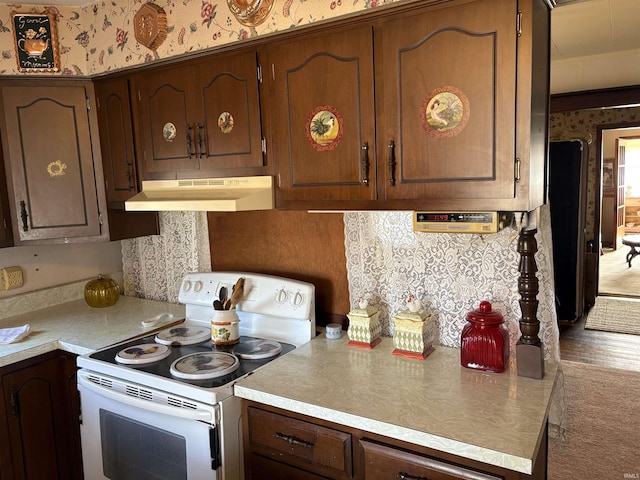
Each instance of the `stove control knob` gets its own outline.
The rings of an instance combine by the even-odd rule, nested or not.
[[[183,289],[186,293],[187,292],[191,289],[192,286],[191,281],[187,280],[186,280],[183,285]]]
[[[304,301],[304,297],[301,292],[296,292],[296,293],[293,298],[292,297],[291,303],[294,307],[298,307],[302,305]]]
[[[282,288],[277,291],[276,290],[276,295],[275,299],[276,303],[280,304],[284,303],[287,299],[288,295],[285,289],[283,288]]]
[[[199,280],[195,282],[194,286],[194,290],[195,292],[199,292],[201,291],[203,286],[202,281]]]

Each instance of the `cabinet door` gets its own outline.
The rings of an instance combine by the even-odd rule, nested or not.
[[[386,22],[382,29],[382,49],[384,109],[380,124],[378,145],[381,152],[384,148],[392,166],[379,167],[385,177],[382,190],[386,199],[512,199],[515,193],[515,129],[517,18],[517,0],[504,0],[497,8],[492,0],[481,0],[458,5],[433,7],[422,12]]]
[[[201,171],[213,172],[223,169],[246,167],[262,167],[263,163],[257,57],[255,51],[228,56],[215,56],[196,66],[194,75],[195,95],[194,101],[196,122],[194,126],[199,167]]]
[[[271,81],[270,98],[272,141],[268,151],[272,151],[278,168],[280,182],[277,199],[279,203],[291,200],[325,200],[374,199],[376,195],[375,168],[370,162],[375,156],[375,136],[372,27],[366,26],[348,30],[329,30],[319,35],[297,38],[268,48]]]
[[[2,150],[0,147],[0,247],[7,247],[13,245],[13,241],[11,227],[7,188]]]
[[[181,66],[142,73],[134,77],[134,91],[137,96],[134,112],[140,138],[143,179],[162,178],[176,178],[175,173],[186,170],[198,170],[198,161],[196,147],[196,127],[194,119],[192,95],[192,68]]]
[[[364,454],[364,477],[368,480],[379,480],[395,478],[443,480],[499,480],[504,477],[481,472],[416,454],[388,446],[361,440],[360,446]]]
[[[70,397],[69,379],[64,373],[73,375],[73,360],[60,356],[27,367],[2,376],[4,399],[7,410],[6,419],[8,428],[15,478],[20,479],[58,479],[62,480],[82,478],[78,417],[78,400]]]
[[[2,87],[5,122],[5,160],[9,163],[10,179],[15,207],[14,228],[20,241],[73,237],[100,236],[101,227],[87,104],[87,94],[84,86],[56,87]]]
[[[137,192],[137,184],[129,91],[129,86],[126,77],[95,82],[97,112],[100,131],[100,140],[107,201],[112,202],[124,202]]]

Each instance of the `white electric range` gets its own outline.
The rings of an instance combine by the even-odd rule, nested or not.
[[[85,479],[136,479],[234,480],[243,478],[240,399],[232,394],[235,382],[315,337],[315,289],[312,284],[279,277],[243,272],[208,272],[187,274],[180,285],[179,302],[185,304],[185,321],[158,333],[109,347],[78,358],[78,388],[80,392],[82,412],[81,433]],[[214,314],[213,301],[219,299],[223,286],[231,296],[233,286],[241,276],[245,281],[243,295],[236,309],[239,320],[239,342],[219,346],[211,342],[211,320]]]

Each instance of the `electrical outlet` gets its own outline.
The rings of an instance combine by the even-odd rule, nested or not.
[[[7,267],[1,269],[2,277],[2,283],[1,285],[3,290],[9,290],[19,288],[23,286],[23,273],[21,268],[17,266]]]

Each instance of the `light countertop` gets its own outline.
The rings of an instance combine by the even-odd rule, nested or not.
[[[235,394],[240,397],[294,412],[405,441],[527,474],[531,473],[546,424],[551,395],[556,377],[557,365],[547,363],[545,377],[541,380],[519,377],[513,369],[499,374],[468,369],[460,366],[460,349],[439,346],[425,361],[392,355],[393,339],[385,338],[372,350],[348,346],[348,337],[330,341],[323,335],[267,365],[235,386]]]
[[[67,302],[15,316],[0,319],[0,328],[7,328],[21,326],[28,323],[31,327],[31,334],[16,343],[0,345],[0,367],[58,349],[80,355],[90,353],[103,347],[158,330],[172,324],[183,321],[185,306],[127,296],[121,296],[114,306],[102,308],[92,308],[85,303],[84,299]],[[172,313],[174,318],[163,320],[153,327],[143,327],[140,322],[161,313]]]

